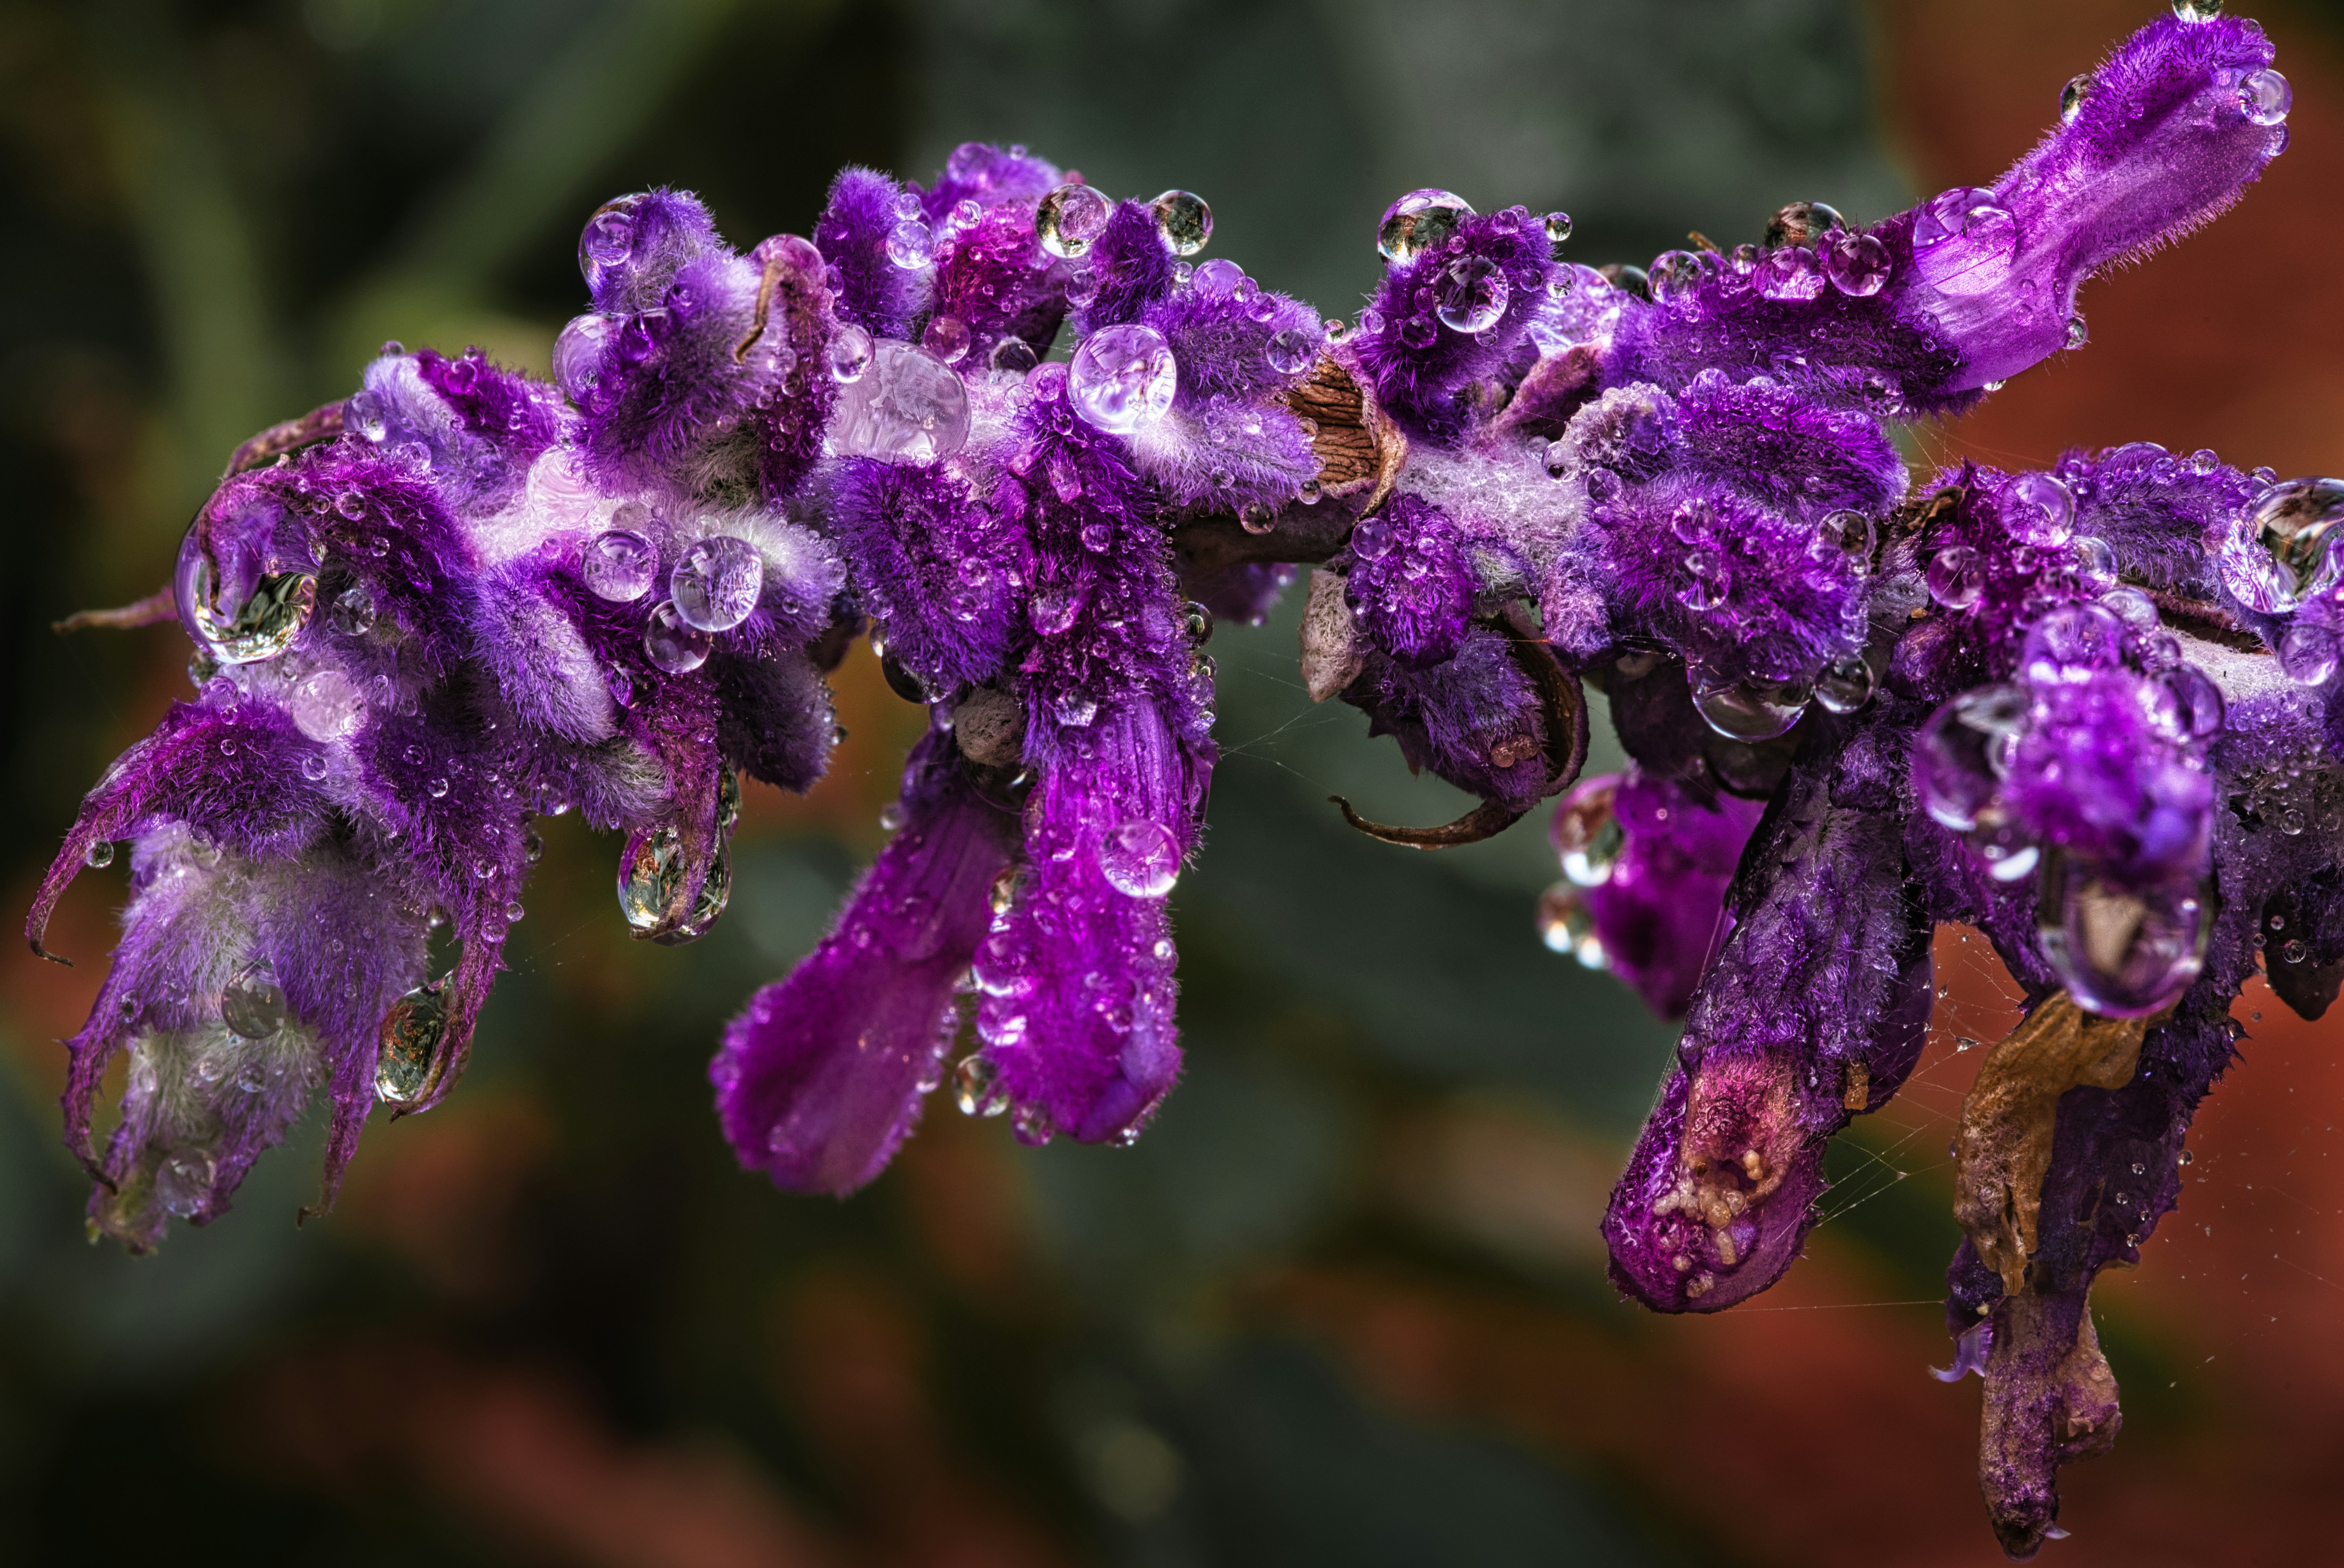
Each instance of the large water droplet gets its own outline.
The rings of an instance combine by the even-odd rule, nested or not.
[[[207,1204],[216,1178],[216,1165],[210,1155],[199,1149],[178,1149],[165,1157],[157,1168],[152,1187],[157,1202],[169,1214],[185,1219],[197,1214]]]
[[[838,455],[873,457],[897,463],[926,464],[958,452],[965,444],[970,421],[966,388],[951,367],[921,348],[891,339],[874,342],[872,365],[865,373],[842,386],[829,439],[831,450]]]
[[[824,356],[827,368],[834,380],[842,385],[856,381],[869,370],[874,356],[874,340],[869,333],[857,326],[847,324],[841,326],[827,346]]]
[[[2276,484],[2260,493],[2218,553],[2218,565],[2226,588],[2248,607],[2265,613],[2284,613],[2294,610],[2305,596],[2332,584],[2339,574],[2329,545],[2338,522],[2344,520],[2344,481],[2330,478],[2306,478]]]
[[[2339,658],[2336,633],[2328,627],[2301,622],[2289,627],[2281,634],[2277,650],[2279,665],[2288,678],[2308,687],[2324,684],[2335,672]]]
[[[898,221],[887,236],[883,248],[888,260],[898,268],[914,270],[927,267],[933,259],[935,241],[933,233],[924,223],[911,219]]]
[[[111,865],[116,857],[116,845],[111,840],[98,839],[92,842],[85,852],[84,862],[86,866],[95,869],[102,869]]]
[[[1877,294],[1890,278],[1894,263],[1884,244],[1867,235],[1839,235],[1827,239],[1824,250],[1824,268],[1833,286],[1849,296],[1862,298]]]
[[[1493,261],[1484,257],[1466,256],[1449,263],[1436,286],[1437,317],[1444,326],[1470,336],[1490,329],[1504,314],[1511,288],[1501,268]]]
[[[1814,699],[1830,713],[1844,714],[1859,710],[1871,699],[1875,681],[1868,663],[1861,655],[1849,655],[1827,664],[1815,682]]]
[[[1067,392],[1075,411],[1089,424],[1110,432],[1127,433],[1156,422],[1171,408],[1177,388],[1177,365],[1167,342],[1157,329],[1134,323],[1104,328],[1084,339],[1068,369]]]
[[[671,946],[685,945],[705,936],[728,907],[730,890],[729,843],[721,837],[705,875],[683,922],[672,929],[653,934],[652,939],[658,945]]]
[[[287,1001],[267,962],[253,959],[239,967],[221,990],[220,1017],[232,1033],[248,1040],[265,1040],[278,1034],[287,1019]]]
[[[184,627],[222,665],[259,663],[278,656],[293,644],[308,623],[315,605],[316,578],[308,572],[251,572],[233,569],[221,574],[192,528],[181,551],[174,587]]]
[[[2174,15],[2184,22],[2199,23],[2210,21],[2221,14],[2224,0],[2172,0],[2171,8]]]
[[[1697,683],[1692,699],[1697,712],[1713,731],[1729,738],[1747,742],[1764,741],[1784,733],[1798,722],[1813,692],[1805,682],[1754,680],[1711,684],[1704,680]]]
[[[1971,546],[1956,544],[1939,550],[1929,562],[1924,576],[1931,596],[1948,610],[1960,611],[1976,603],[1984,590],[1983,570],[1975,551]]]
[[[2072,77],[2064,86],[2059,100],[2059,116],[2062,124],[2072,124],[2094,90],[2093,78],[2088,73]]]
[[[1940,194],[1923,207],[1913,228],[1915,270],[1924,280],[1945,294],[1967,296],[1995,288],[2006,279],[2018,238],[2015,217],[1998,203],[1991,191],[1975,187],[1955,187]]]
[[[379,1100],[394,1105],[411,1104],[424,1096],[437,1077],[436,1058],[447,1027],[443,977],[406,992],[387,1012],[379,1027],[375,1088]]]
[[[2026,694],[2015,685],[1994,685],[1966,693],[1942,705],[1925,724],[1915,741],[1915,774],[1924,808],[1935,822],[1956,832],[1970,831],[1993,801],[2007,771],[2029,711]]]
[[[1473,216],[1475,211],[1463,198],[1447,191],[1427,187],[1409,192],[1390,205],[1379,224],[1377,245],[1379,253],[1389,263],[1407,263],[1427,250],[1444,246],[1464,218]],[[1569,219],[1563,219],[1563,238],[1569,238]],[[1560,245],[1550,226],[1550,242]]]
[[[994,1062],[980,1052],[965,1057],[954,1070],[954,1102],[964,1115],[994,1118],[1010,1109],[1009,1095],[999,1083],[999,1070]]]
[[[1096,863],[1107,882],[1119,893],[1138,899],[1162,898],[1173,889],[1179,871],[1179,851],[1172,832],[1162,824],[1146,818],[1134,818],[1106,831],[1100,839]]]
[[[297,727],[310,739],[328,744],[355,733],[364,723],[369,710],[356,684],[338,669],[326,668],[310,674],[294,689],[289,706]]]
[[[967,354],[973,338],[968,326],[959,317],[950,314],[939,314],[931,319],[922,335],[922,347],[947,365],[959,363]]]
[[[713,636],[687,624],[672,601],[662,601],[652,612],[644,636],[645,653],[653,666],[669,674],[682,674],[695,670],[706,662],[713,646]]]
[[[1187,257],[1204,248],[1212,231],[1213,218],[1208,204],[1194,193],[1175,189],[1162,192],[1150,204],[1161,237],[1177,256]]]
[[[1826,281],[1824,271],[1813,252],[1800,247],[1788,247],[1765,253],[1757,263],[1752,279],[1760,295],[1780,302],[1811,302],[1821,295]]]
[[[338,633],[352,637],[363,636],[371,630],[378,617],[377,602],[371,588],[359,582],[342,591],[328,609],[328,624]]]
[[[2076,511],[2073,494],[2062,481],[2048,474],[2036,472],[2023,475],[2010,485],[2003,510],[2004,521],[2013,533],[2030,543],[2047,546],[2064,543],[2071,535]]]
[[[1581,888],[1569,882],[1554,884],[1541,895],[1536,912],[1536,925],[1542,941],[1553,952],[1571,955],[1585,968],[1600,971],[1608,967],[1608,957],[1596,933],[1593,916]]]
[[[628,528],[614,528],[589,539],[581,548],[581,576],[591,591],[602,599],[616,602],[631,602],[649,591],[656,576],[659,559],[658,547],[643,534]]]
[[[1648,278],[1654,300],[1663,302],[1690,296],[1702,276],[1702,265],[1699,258],[1690,252],[1679,249],[1665,252],[1655,258],[1648,272]]]
[[[2226,723],[2226,702],[2219,688],[2210,677],[2194,664],[2179,663],[2160,673],[2146,688],[2145,698],[2152,723],[2175,739],[2189,742],[2205,742],[2221,732]]]
[[[2210,903],[2195,879],[2171,882],[2135,891],[2114,883],[2083,862],[2056,853],[2046,857],[2037,910],[2038,943],[2046,961],[2080,1007],[2103,1016],[2134,1017],[2155,1014],[2177,999],[2200,970],[2210,928]]]
[[[1863,513],[1847,509],[1830,512],[1820,521],[1809,551],[1818,559],[1844,561],[1861,573],[1869,573],[1876,543],[1876,529],[1872,520]]]
[[[1569,214],[1559,210],[1547,213],[1542,219],[1543,231],[1550,244],[1551,259],[1561,260],[1563,248],[1573,232],[1572,219]]]
[[[1606,884],[1625,845],[1625,833],[1615,814],[1616,781],[1609,779],[1579,786],[1557,809],[1551,822],[1550,835],[1566,879],[1581,886],[1592,887]]]
[[[1272,370],[1280,375],[1292,375],[1303,370],[1314,361],[1318,352],[1320,340],[1316,335],[1305,329],[1287,328],[1273,335],[1265,349],[1265,360]]]
[[[2258,126],[2276,126],[2286,121],[2291,106],[2291,89],[2284,76],[2274,70],[2265,68],[2248,74],[2239,86],[2240,103],[2248,119]]]
[[[709,633],[726,632],[741,624],[755,610],[763,582],[763,558],[748,541],[732,535],[717,535],[699,541],[687,549],[671,575],[670,587],[676,611],[686,625]]]
[[[632,934],[646,936],[660,929],[668,917],[669,909],[683,883],[684,865],[681,831],[672,824],[631,835],[622,852],[617,876],[617,895],[622,914]]]

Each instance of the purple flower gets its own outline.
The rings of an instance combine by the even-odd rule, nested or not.
[[[2189,1118],[2234,1048],[2227,1006],[2258,966],[2288,1006],[2317,1017],[2344,986],[2343,487],[2135,444],[2019,473],[1965,464],[1914,485],[1886,421],[1957,410],[2084,335],[2072,304],[2085,277],[2182,235],[2233,201],[2284,146],[2288,91],[2256,26],[2190,13],[2147,25],[2070,90],[2061,124],[2008,174],[1864,228],[1813,201],[1779,210],[1764,243],[1601,272],[1562,258],[1569,219],[1411,191],[1378,227],[1384,276],[1354,328],[1270,290],[1207,247],[1211,210],[1188,192],[1116,201],[1019,149],[965,144],[929,187],[847,169],[813,229],[733,252],[695,197],[654,189],[595,211],[580,243],[589,309],[562,330],[549,387],[468,355],[386,353],[349,400],[254,438],[187,531],[168,598],[196,645],[197,690],[92,790],[34,905],[33,944],[76,869],[132,840],[134,888],[114,966],[72,1051],[66,1136],[99,1181],[93,1217],[135,1248],[216,1213],[315,1089],[329,1097],[328,1199],[376,1104],[420,1112],[453,1088],[522,894],[536,814],[571,810],[622,836],[618,897],[636,936],[690,942],[723,913],[742,774],[795,790],[821,776],[834,733],[823,675],[867,626],[891,685],[928,710],[885,847],[816,950],[732,1022],[712,1070],[721,1123],[743,1163],[793,1190],[846,1194],[877,1177],[937,1086],[1031,1141],[1136,1138],[1179,1076],[1170,893],[1200,844],[1213,765],[1213,616],[1257,622],[1306,563],[1302,678],[1479,803],[1446,827],[1356,826],[1420,849],[1486,838],[1577,782],[1595,689],[1632,764],[1566,797],[1553,826],[1567,877],[1541,905],[1549,943],[1613,972],[1685,1032],[1602,1224],[1619,1288],[1659,1310],[1719,1311],[1780,1279],[1813,1226],[1829,1139],[1897,1092],[1926,1037],[1935,926],[1976,926],[2027,994],[2028,1021],[1991,1054],[1962,1112],[1953,1369],[1985,1378],[1981,1477],[2005,1548],[2025,1557],[2056,1527],[2057,1465],[2107,1447],[2119,1421],[2087,1294],[2173,1208]],[[123,1119],[105,1151],[90,1147],[100,1077],[130,1053]],[[458,956],[435,976],[429,934],[444,920]]]

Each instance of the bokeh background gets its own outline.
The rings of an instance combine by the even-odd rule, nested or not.
[[[317,1127],[264,1161],[227,1218],[137,1260],[84,1243],[81,1179],[55,1137],[63,1051],[98,981],[122,873],[88,874],[52,929],[76,970],[0,956],[0,1561],[692,1568],[1043,1565],[1984,1564],[1997,1561],[1971,1480],[1978,1385],[1939,1386],[1938,1275],[1954,1242],[1945,1142],[1975,1054],[2012,1017],[1982,943],[1942,936],[1943,999],[1927,1060],[1901,1102],[1848,1135],[1809,1258],[1769,1297],[1718,1319],[1657,1320],[1606,1287],[1594,1221],[1672,1039],[1620,989],[1540,946],[1530,909],[1555,870],[1534,824],[1476,850],[1428,857],[1349,836],[1323,799],[1338,789],[1385,820],[1441,820],[1456,801],[1298,691],[1292,612],[1218,635],[1223,745],[1205,861],[1177,890],[1189,1076],[1137,1148],[1026,1148],[940,1103],[890,1174],[849,1203],[789,1198],[737,1171],[717,1136],[702,1067],[722,1017],[809,947],[865,855],[916,721],[860,650],[838,676],[848,745],[809,798],[752,790],[730,915],[690,949],[631,946],[611,905],[615,845],[559,820],[461,1093],[431,1117],[373,1127],[338,1211],[296,1229],[316,1179]],[[2051,118],[2061,83],[2146,15],[2147,0],[61,0],[0,4],[0,865],[21,906],[89,780],[186,688],[177,629],[55,637],[52,618],[150,592],[229,448],[258,428],[345,392],[378,343],[470,344],[536,370],[580,298],[573,236],[600,199],[659,182],[701,191],[735,244],[810,226],[831,171],[852,159],[923,177],[962,138],[1024,141],[1117,193],[1192,187],[1215,206],[1214,253],[1345,315],[1374,279],[1373,222],[1390,196],[1420,184],[1577,215],[1582,260],[1643,260],[1694,227],[1730,246],[1795,197],[1871,217],[2002,168]],[[2256,992],[2242,1060],[2200,1122],[2184,1207],[2096,1302],[2127,1413],[2117,1455],[2068,1472],[2069,1564],[2332,1562],[2344,1454],[2336,1028],[2298,1024]],[[2024,376],[1968,421],[1916,436],[1914,459],[2048,460],[2063,443],[2150,439],[2293,473],[2344,470],[2344,8],[2275,3],[2263,12],[2296,90],[2292,150],[2234,214],[2162,257],[2086,290],[2091,348]]]

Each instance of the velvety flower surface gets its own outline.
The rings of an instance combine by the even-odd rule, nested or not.
[[[1382,280],[1354,324],[1325,319],[1207,249],[1211,210],[1189,192],[1116,200],[1021,149],[964,145],[928,187],[849,168],[811,229],[735,252],[692,195],[655,189],[597,209],[580,240],[587,309],[561,333],[548,385],[484,360],[389,348],[349,400],[254,439],[187,531],[169,597],[195,645],[195,692],[98,782],[35,898],[33,944],[76,870],[133,845],[123,941],[72,1055],[66,1130],[97,1180],[93,1221],[138,1249],[217,1214],[313,1093],[329,1099],[328,1199],[373,1109],[428,1110],[456,1085],[536,847],[530,817],[571,810],[619,835],[621,916],[645,940],[690,942],[723,913],[742,776],[801,790],[823,774],[834,732],[823,676],[866,631],[896,692],[927,710],[885,847],[818,947],[731,1023],[711,1072],[722,1128],[743,1163],[793,1191],[847,1194],[878,1175],[938,1087],[1030,1141],[1137,1137],[1180,1074],[1171,891],[1207,835],[1217,616],[1256,623],[1307,563],[1301,676],[1475,802],[1445,826],[1354,825],[1425,849],[1488,837],[1551,797],[1563,872],[1539,914],[1549,944],[1612,972],[1685,1031],[1602,1227],[1621,1290],[1662,1311],[1723,1310],[1780,1279],[1814,1221],[1830,1138],[1897,1092],[1926,1036],[1935,926],[1977,928],[2027,994],[2027,1022],[1986,1057],[1955,1139],[1963,1242],[1947,1277],[1955,1371],[1985,1379],[1980,1481],[2003,1545],[2024,1557],[2056,1529],[2058,1465],[2107,1449],[2120,1418],[2087,1296],[2174,1206],[2190,1115],[2235,1048],[2228,1006],[2258,968],[2290,1007],[2317,1017],[2344,982],[2342,485],[2135,446],[2069,453],[2050,471],[1907,473],[1889,422],[1955,411],[2085,336],[2076,288],[2220,212],[2285,146],[2288,91],[2259,28],[2195,5],[2144,28],[2068,88],[2058,125],[2009,172],[1865,226],[1814,201],[1782,208],[1757,243],[1597,270],[1567,258],[1570,219],[1418,189],[1382,215]],[[1595,689],[1632,766],[1580,784]],[[98,1147],[99,1082],[128,1053],[122,1113]]]

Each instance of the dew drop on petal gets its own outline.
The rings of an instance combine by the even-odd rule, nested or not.
[[[368,715],[368,706],[355,683],[339,669],[325,668],[311,673],[294,689],[289,705],[296,726],[310,739],[327,744],[346,738],[362,726]]]
[[[116,857],[116,845],[110,840],[99,839],[92,842],[85,851],[84,863],[86,866],[95,869],[102,869],[111,865]]]
[[[2258,126],[2277,126],[2286,120],[2291,107],[2291,87],[2283,76],[2275,70],[2265,68],[2248,74],[2239,85],[2239,99],[2248,119]]]
[[[1873,695],[1874,680],[1871,668],[1863,656],[1851,654],[1828,663],[1814,683],[1814,698],[1826,711],[1842,715],[1862,708]]]
[[[1608,957],[1596,933],[1593,916],[1582,888],[1569,882],[1560,882],[1548,888],[1539,900],[1535,921],[1542,942],[1553,952],[1571,955],[1585,968],[1601,971],[1608,967]]]
[[[1067,373],[1067,393],[1076,414],[1096,428],[1115,433],[1128,433],[1157,421],[1171,409],[1178,383],[1177,365],[1165,337],[1154,329],[1135,323],[1106,327],[1086,338],[1075,354]]]
[[[1950,610],[1964,610],[1976,603],[1983,592],[1982,573],[1975,551],[1971,546],[1956,544],[1945,547],[1933,556],[1924,574],[1929,592],[1942,605]]]
[[[964,1058],[954,1070],[953,1086],[955,1104],[964,1115],[992,1118],[1009,1110],[1009,1098],[1005,1089],[1000,1086],[998,1069],[994,1062],[980,1052]]]
[[[375,1087],[378,1099],[392,1105],[411,1104],[424,1096],[435,1077],[435,1059],[445,1033],[447,1021],[442,981],[434,981],[408,991],[388,1010],[379,1028]]]
[[[1604,778],[1579,785],[1557,808],[1550,824],[1550,836],[1565,876],[1571,883],[1588,888],[1607,883],[1625,845],[1625,832],[1615,813],[1617,778]]]
[[[1175,189],[1160,193],[1150,204],[1160,235],[1176,256],[1186,258],[1205,248],[1212,230],[1213,219],[1208,204],[1195,193]]]
[[[1925,810],[1938,824],[1959,833],[1974,829],[1997,794],[2027,718],[2028,700],[2023,690],[2012,685],[1992,685],[1961,694],[1937,708],[1915,739],[1915,775]]]
[[[1889,279],[1894,265],[1884,244],[1867,235],[1840,235],[1828,241],[1824,258],[1824,271],[1834,287],[1850,297],[1865,298],[1878,293]]]
[[[1428,250],[1441,248],[1452,237],[1462,219],[1473,216],[1473,209],[1463,198],[1447,191],[1430,187],[1409,192],[1390,205],[1379,226],[1377,247],[1379,255],[1389,263],[1407,263]],[[1563,238],[1569,237],[1569,218],[1562,217]],[[1550,243],[1560,244],[1550,223]]]
[[[1172,832],[1162,824],[1146,818],[1132,818],[1105,832],[1096,853],[1099,870],[1112,887],[1127,896],[1141,899],[1162,898],[1173,889],[1179,872],[1179,852]]]
[[[874,341],[870,334],[859,327],[848,324],[841,326],[827,346],[825,352],[826,366],[834,380],[843,385],[857,380],[868,371],[874,359]]]
[[[967,355],[971,340],[971,333],[966,324],[959,317],[949,314],[940,314],[931,319],[922,335],[922,347],[946,364],[956,364]]]
[[[239,966],[222,989],[220,1006],[221,1019],[233,1034],[248,1040],[266,1040],[278,1034],[287,1019],[287,1001],[267,962],[255,960]]]
[[[1693,697],[1695,709],[1712,730],[1731,739],[1750,742],[1768,740],[1786,733],[1799,721],[1813,693],[1806,682],[1754,680],[1717,683],[1697,681]]]
[[[644,635],[645,654],[655,667],[669,674],[682,674],[697,669],[707,661],[713,645],[713,635],[687,624],[673,601],[662,601],[652,612]]]
[[[158,1163],[152,1183],[156,1200],[168,1214],[183,1219],[193,1217],[205,1207],[214,1185],[216,1168],[211,1157],[200,1149],[177,1149]]]
[[[868,369],[843,386],[832,423],[828,445],[835,455],[872,457],[894,463],[922,465],[955,454],[966,444],[970,416],[966,388],[951,366],[920,347],[892,339],[874,340]]]
[[[378,617],[377,602],[372,591],[366,583],[358,582],[343,590],[328,609],[328,622],[334,631],[345,636],[357,637],[364,635],[372,629]]]
[[[2059,101],[2059,116],[2062,124],[2073,124],[2094,89],[2093,78],[2088,73],[2072,77],[2063,87]]]
[[[2159,1012],[2181,994],[2201,968],[2211,926],[2209,902],[2196,880],[2179,880],[2134,891],[2110,880],[2080,860],[2055,854],[2046,858],[2037,912],[2038,944],[2044,958],[2079,1006],[2102,1016],[2137,1017]]]
[[[670,590],[677,613],[688,627],[712,633],[728,631],[741,624],[754,611],[763,586],[763,561],[756,547],[737,536],[717,535],[699,541],[686,550],[671,575]]]

